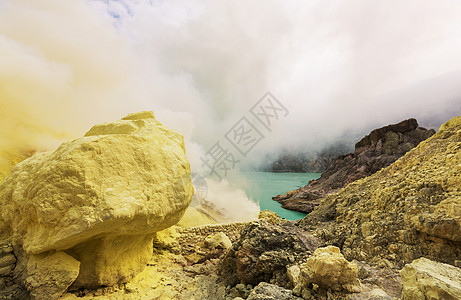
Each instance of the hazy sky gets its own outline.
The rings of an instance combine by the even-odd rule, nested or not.
[[[25,144],[45,148],[52,144],[51,136],[61,139],[60,133],[67,133],[70,138],[80,136],[95,123],[117,119],[131,112],[142,110],[153,110],[160,121],[184,134],[191,163],[197,170],[201,163],[200,157],[218,141],[226,142],[225,134],[244,116],[265,136],[248,154],[253,159],[263,153],[276,151],[280,148],[300,146],[305,149],[317,149],[347,134],[370,129],[416,116],[422,125],[435,126],[461,112],[461,2],[456,0],[326,1],[226,1],[222,0],[204,1],[70,1],[48,0],[44,1],[0,0],[0,92],[2,143],[13,141],[16,146]],[[289,113],[275,122],[268,132],[248,111],[268,90],[285,106]]]

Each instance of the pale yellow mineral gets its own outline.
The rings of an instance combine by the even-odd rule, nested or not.
[[[126,282],[142,270],[152,255],[152,240],[156,232],[176,224],[181,218],[191,202],[193,191],[190,175],[190,168],[185,152],[183,137],[156,120],[152,112],[142,112],[129,115],[121,120],[94,126],[84,137],[63,144],[53,151],[38,154],[16,165],[0,185],[1,229],[6,237],[29,256],[62,251],[80,263],[78,278],[73,283],[72,287],[93,287]]]

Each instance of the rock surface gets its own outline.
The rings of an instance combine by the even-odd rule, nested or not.
[[[305,263],[301,265],[301,275],[300,282],[301,286],[307,286],[311,284],[316,284],[320,287],[326,289],[330,288],[334,291],[360,292],[360,283],[358,279],[358,266],[347,261],[341,253],[339,248],[332,246],[328,246],[326,247],[316,249],[314,253]]]
[[[8,241],[25,253],[25,259],[55,251],[62,251],[71,256],[80,263],[79,275],[73,284],[72,288],[106,286],[127,281],[142,270],[152,255],[152,240],[156,232],[178,223],[191,201],[193,189],[190,179],[190,168],[186,157],[182,136],[158,122],[151,111],[129,115],[121,120],[94,126],[84,137],[63,144],[54,151],[37,154],[15,166],[10,175],[0,184],[1,230],[4,234],[0,239]],[[18,274],[14,276],[25,278],[28,274]]]
[[[261,282],[252,290],[247,300],[299,300],[303,299],[293,295],[292,290],[285,289],[276,285],[267,283],[265,282]]]
[[[221,232],[220,232],[207,236],[205,239],[205,246],[209,248],[215,248],[228,249],[232,247],[232,243],[225,233]]]
[[[359,265],[359,276],[362,282],[361,292],[351,294],[344,291],[338,292],[323,289],[314,284],[310,287],[303,289],[301,295],[295,295],[295,290],[281,286],[284,277],[273,277],[271,283],[261,282],[256,285],[238,283],[231,287],[223,277],[218,275],[218,271],[222,269],[222,261],[227,253],[221,249],[210,249],[205,246],[205,239],[209,236],[222,231],[234,244],[239,241],[244,228],[254,223],[247,222],[242,223],[219,224],[184,228],[174,226],[157,234],[154,245],[154,253],[145,270],[139,274],[127,284],[93,290],[81,290],[68,292],[63,299],[84,300],[89,299],[94,300],[121,299],[125,300],[154,299],[202,300],[206,299],[227,300],[258,299],[302,299],[359,300],[374,299],[389,300],[400,298],[401,288],[395,290],[396,280],[400,279],[398,271],[372,267],[363,263],[353,262]],[[296,276],[296,265],[286,265],[287,277]],[[285,243],[286,251],[290,252],[290,243]],[[282,226],[287,221],[281,221],[277,224]]]
[[[27,274],[29,275],[26,279],[25,284],[26,288],[30,291],[30,295],[32,299],[40,300],[57,299],[61,296],[74,281],[78,277],[80,264],[77,260],[61,251],[59,251],[53,254],[46,254],[33,255],[29,258],[27,266]]]
[[[239,240],[233,244],[233,246],[223,259],[220,268],[220,274],[224,281],[229,285],[233,286],[239,283],[255,285],[261,282],[266,282],[273,283],[288,288],[293,288],[290,283],[287,273],[287,267],[300,262],[307,258],[316,248],[318,243],[317,239],[308,233],[301,230],[289,222],[281,222],[277,224],[271,224],[263,219],[249,224],[243,229]]]
[[[0,299],[21,299],[27,297],[27,292],[14,282],[13,275],[13,271],[16,267],[17,259],[13,252],[13,248],[11,244],[8,243],[4,244],[0,244]]]
[[[321,176],[318,180],[314,180],[304,187],[286,194],[274,197],[273,199],[281,203],[283,208],[309,213],[329,194],[336,192],[351,182],[370,175],[391,164],[422,141],[432,136],[435,132],[433,129],[429,130],[419,127],[416,119],[409,119],[398,123],[373,130],[370,134],[366,136],[356,144],[354,153],[339,156],[328,168]]]
[[[307,230],[314,230],[319,238],[326,244],[337,245],[348,260],[354,259],[378,263],[385,267],[400,267],[422,256],[454,265],[461,257],[461,117],[456,117],[443,125],[435,135],[420,144],[390,166],[370,176],[352,183],[340,191],[325,198],[317,208],[300,221],[299,226]]]
[[[405,300],[430,299],[443,299],[450,300],[461,299],[461,269],[453,266],[437,262],[435,262],[425,258],[420,258],[405,266],[400,272],[403,280],[403,290],[402,299]]]
[[[241,284],[231,288],[224,285],[217,274],[216,267],[220,259],[225,253],[224,249],[216,248],[207,248],[205,241],[208,236],[223,232],[233,243],[239,239],[241,231],[249,223],[228,223],[184,228],[173,226],[156,234],[154,241],[154,252],[145,269],[126,284],[118,285],[111,287],[104,287],[96,289],[74,290],[66,293],[64,299],[98,299],[102,300],[113,299],[127,300],[150,299],[159,299],[200,300],[204,299],[231,300],[237,297],[247,298],[254,287]]]

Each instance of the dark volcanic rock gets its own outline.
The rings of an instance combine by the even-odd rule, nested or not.
[[[336,192],[350,183],[358,179],[366,177],[388,166],[416,146],[422,141],[432,136],[436,131],[432,129],[428,130],[420,127],[415,119],[409,119],[399,123],[387,126],[374,130],[368,135],[363,138],[356,144],[354,153],[339,156],[322,175],[318,180],[314,180],[310,182],[305,187],[272,198],[277,202],[281,203],[283,208],[309,213],[328,195]]]
[[[308,257],[318,247],[318,241],[315,237],[300,229],[290,222],[281,222],[277,224],[271,224],[263,220],[259,220],[251,223],[244,228],[238,241],[233,244],[233,246],[223,259],[220,265],[220,275],[227,285],[233,286],[239,283],[255,285],[261,282],[268,282],[288,288],[292,288],[287,275],[286,267],[298,263]]]

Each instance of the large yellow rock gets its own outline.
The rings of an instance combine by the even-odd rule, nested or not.
[[[432,299],[448,299],[461,299],[461,269],[450,265],[434,261],[424,258],[420,258],[405,266],[400,272],[403,283],[403,288],[402,299],[407,300]]]
[[[335,291],[340,291],[345,290],[349,292],[360,292],[360,283],[358,279],[358,266],[347,261],[341,253],[339,248],[334,246],[328,246],[326,247],[316,249],[311,257],[305,263],[301,265],[301,284],[306,285],[312,283],[316,284],[326,289],[330,288]]]
[[[63,144],[54,151],[38,154],[16,165],[0,186],[1,217],[5,221],[0,226],[11,237],[12,243],[21,246],[27,254],[38,254],[53,250],[61,250],[71,255],[81,263],[79,277],[73,286],[80,287],[91,287],[127,281],[143,268],[152,253],[152,240],[154,233],[174,225],[180,220],[192,199],[193,187],[190,178],[190,167],[186,157],[183,138],[180,134],[164,126],[155,119],[152,111],[129,115],[121,120],[94,126],[84,137]]]

